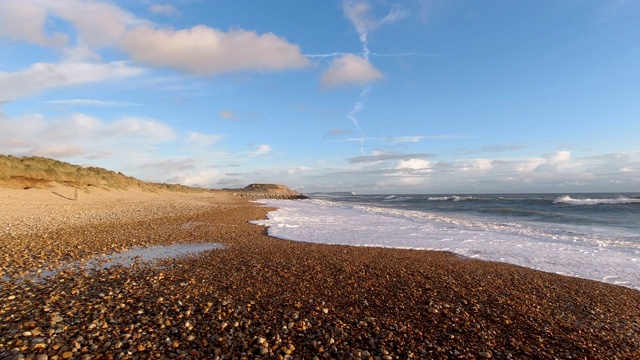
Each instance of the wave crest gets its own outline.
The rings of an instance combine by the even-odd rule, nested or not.
[[[559,197],[554,200],[554,203],[562,203],[572,205],[592,205],[607,204],[611,205],[624,204],[640,204],[640,199],[636,198],[629,198],[623,197],[604,199],[593,199],[589,198],[583,199],[574,199],[568,195],[564,195]]]
[[[428,200],[431,201],[462,201],[473,200],[477,199],[476,197],[466,196],[444,196],[442,197],[429,197]]]

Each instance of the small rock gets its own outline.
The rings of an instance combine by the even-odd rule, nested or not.
[[[47,348],[47,344],[45,343],[36,343],[36,344],[32,346],[32,351],[36,351],[43,350]]]
[[[35,360],[48,360],[49,358],[47,354],[38,354],[35,356]]]
[[[62,358],[64,359],[68,359],[72,357],[73,355],[74,354],[70,351],[66,351],[62,353]]]
[[[479,353],[479,356],[483,358],[488,359],[492,357],[492,353],[487,351],[484,351]]]

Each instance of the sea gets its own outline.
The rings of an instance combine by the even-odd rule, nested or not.
[[[528,194],[462,194],[440,195],[419,194],[377,195],[358,195],[351,193],[314,193],[304,200],[258,200],[263,204],[278,208],[268,214],[268,219],[251,222],[268,227],[268,232],[272,237],[303,242],[425,250],[447,251],[464,257],[508,263],[539,270],[614,284],[640,290],[640,193]]]

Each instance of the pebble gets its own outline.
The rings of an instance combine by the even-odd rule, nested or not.
[[[41,249],[43,263],[57,264],[60,259],[84,259],[95,253],[180,241],[224,242],[227,248],[217,253],[161,262],[160,266],[140,262],[130,268],[120,267],[85,274],[69,270],[41,283],[3,282],[0,291],[0,359],[89,359],[101,353],[108,359],[162,358],[167,359],[209,358],[218,359],[336,359],[351,358],[383,360],[413,358],[477,357],[483,359],[512,357],[507,349],[497,352],[487,344],[509,344],[510,333],[502,332],[511,319],[525,329],[549,322],[549,335],[542,331],[529,335],[546,346],[537,347],[517,338],[512,352],[534,358],[561,357],[551,344],[561,342],[572,348],[574,358],[632,358],[640,343],[633,320],[639,318],[637,293],[590,282],[587,294],[559,275],[539,274],[512,267],[453,258],[450,254],[300,244],[265,237],[246,221],[265,216],[263,209],[230,206],[221,210],[196,206],[178,215],[162,207],[180,208],[182,204],[169,202],[140,208],[134,221],[120,215],[104,214],[104,220],[68,220],[63,217],[85,216],[80,212],[64,211],[56,221],[65,225],[41,242],[42,236],[33,236],[33,247],[0,254],[0,272],[13,274],[23,268],[37,269]],[[23,235],[20,243],[29,244],[31,237]],[[520,283],[510,282],[516,272]],[[454,336],[451,329],[465,329]],[[560,328],[554,318],[564,319]],[[607,313],[606,324],[599,318]],[[571,336],[580,331],[580,340]],[[562,297],[564,304],[553,302]]]

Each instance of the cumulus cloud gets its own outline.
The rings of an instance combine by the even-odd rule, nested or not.
[[[22,2],[12,1],[0,2],[0,20],[0,33],[17,40],[23,40],[43,45],[54,46],[66,45],[69,41],[65,35],[56,33],[50,36],[44,26],[50,18],[56,17],[68,22],[78,31],[77,39],[82,43],[94,47],[114,46],[128,53],[134,60],[147,65],[171,68],[195,74],[217,74],[242,70],[273,71],[309,66],[309,60],[301,52],[299,47],[272,33],[259,34],[241,29],[233,29],[227,32],[201,25],[186,29],[177,29],[161,28],[147,20],[141,19],[116,5],[104,2],[80,0],[68,0],[66,1],[34,2]],[[170,5],[153,8],[156,12],[171,11]]]
[[[103,81],[109,81],[134,76],[143,72],[141,68],[131,66],[125,62],[112,62],[110,63],[36,63],[25,70],[14,72],[0,72],[0,103],[34,95],[42,91],[55,88],[86,84]]]
[[[365,58],[352,54],[348,54],[342,57],[334,59],[329,68],[321,76],[321,83],[326,87],[334,87],[344,85],[362,85],[367,84],[382,78],[382,74]]]
[[[25,40],[39,45],[58,47],[65,45],[68,41],[67,36],[61,33],[55,33],[50,35],[45,33],[44,29],[47,18],[47,9],[37,4],[24,1],[4,1],[0,3],[0,34],[8,36],[15,40]]]
[[[309,64],[309,60],[301,54],[299,47],[271,33],[259,35],[254,32],[238,29],[225,32],[201,25],[182,30],[160,29],[147,26],[138,27],[128,32],[122,39],[121,46],[127,52],[137,61],[154,66],[173,68],[196,74],[216,74],[244,70],[270,71],[304,67]]]

